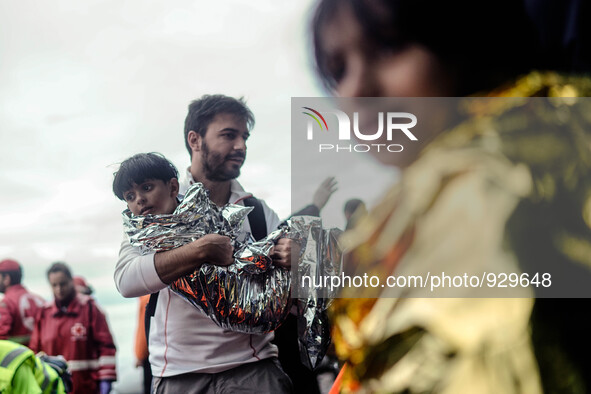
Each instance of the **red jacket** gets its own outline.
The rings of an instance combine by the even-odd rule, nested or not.
[[[28,345],[35,321],[35,316],[45,303],[43,299],[35,294],[29,293],[25,287],[20,284],[10,286],[6,289],[4,298],[0,302],[0,339],[6,339],[26,345]]]
[[[31,338],[30,347],[34,352],[43,351],[50,355],[63,355],[68,362],[69,367],[72,372],[74,393],[82,394],[97,393],[99,380],[116,380],[116,374],[115,359],[116,349],[104,314],[89,296],[77,294],[68,306],[66,311],[60,310],[54,302],[45,306],[40,312]]]

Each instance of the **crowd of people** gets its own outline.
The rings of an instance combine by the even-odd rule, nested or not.
[[[582,283],[591,280],[591,144],[588,115],[577,117],[575,109],[585,108],[585,101],[564,101],[573,116],[567,121],[548,117],[548,107],[532,106],[535,122],[514,115],[523,101],[479,107],[475,112],[440,123],[445,127],[428,129],[418,146],[397,154],[375,154],[382,164],[402,168],[401,180],[369,211],[361,199],[352,199],[344,206],[348,229],[341,240],[346,253],[347,272],[393,274],[408,267],[439,269],[461,262],[476,267],[498,264],[526,273],[538,267],[559,267]],[[327,92],[340,97],[585,97],[591,94],[591,36],[582,22],[590,10],[583,2],[501,0],[480,4],[464,0],[445,2],[430,0],[319,0],[312,21],[315,69]],[[385,289],[380,298],[357,298],[346,291],[331,307],[332,338],[341,369],[331,392],[543,393],[583,393],[591,391],[590,324],[583,314],[590,307],[586,299],[535,298],[536,292],[520,298],[425,298],[411,289],[402,299]],[[275,333],[255,334],[236,332],[221,327],[170,289],[169,284],[207,264],[226,267],[234,262],[231,238],[218,234],[208,234],[182,246],[159,252],[144,252],[124,236],[114,274],[116,287],[123,297],[140,297],[136,355],[145,372],[145,390],[155,393],[320,392],[316,374],[300,363],[296,326],[291,316]],[[215,205],[237,204],[254,207],[241,228],[258,240],[277,229],[283,221],[263,200],[253,197],[237,180],[246,159],[247,143],[256,119],[244,100],[217,94],[203,96],[189,104],[183,136],[190,160],[181,177],[172,163],[157,153],[139,153],[123,161],[114,176],[113,191],[134,216],[172,214],[191,185],[200,182]],[[93,292],[84,280],[75,278],[65,263],[54,263],[46,273],[55,298],[48,304],[21,286],[22,268],[15,260],[0,261],[0,291],[6,295],[0,305],[0,339],[12,341],[5,351],[0,341],[0,358],[17,350],[21,356],[11,369],[32,383],[39,368],[33,354],[16,342],[52,356],[63,355],[72,374],[73,393],[108,392],[116,379],[114,342],[103,312],[89,294]],[[299,245],[286,236],[275,243],[270,255],[275,266],[290,269]],[[329,178],[318,188],[311,205],[294,214],[318,215],[336,188],[335,178]]]
[[[0,262],[0,276],[2,284],[0,291],[5,294],[0,303],[0,339],[2,343],[0,350],[0,368],[6,368],[6,376],[0,374],[0,382],[6,384],[7,390],[11,385],[14,393],[60,392],[85,393],[96,393],[106,394],[110,392],[112,383],[117,379],[115,358],[116,350],[113,338],[104,313],[90,296],[85,293],[89,287],[83,277],[73,277],[69,268],[65,263],[57,262],[51,265],[47,271],[47,278],[55,299],[51,302],[46,302],[40,297],[28,291],[21,283],[23,272],[21,265],[13,259],[6,259]],[[48,362],[42,357],[35,357],[34,354],[63,357],[64,365]],[[82,288],[76,286],[75,282],[84,283]],[[50,373],[53,383],[49,384]]]

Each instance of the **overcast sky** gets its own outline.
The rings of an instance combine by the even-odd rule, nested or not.
[[[0,197],[0,256],[13,256],[27,265],[45,267],[54,260],[63,259],[87,274],[112,268],[121,232],[120,212],[125,207],[111,193],[112,174],[120,161],[138,152],[155,151],[163,153],[183,171],[190,162],[183,140],[183,124],[187,106],[191,100],[207,93],[222,93],[246,98],[257,119],[241,181],[247,189],[264,199],[283,216],[289,214],[290,158],[290,100],[292,96],[316,96],[321,94],[310,71],[305,28],[310,1],[270,1],[193,1],[155,2],[118,1],[92,1],[2,2],[0,6],[0,127],[2,138],[0,156],[2,193]]]
[[[290,99],[295,96],[319,96],[323,94],[311,71],[307,30],[311,1],[258,0],[254,1],[216,1],[64,0],[36,1],[0,1],[0,169],[0,258],[13,257],[25,267],[25,284],[48,299],[50,294],[44,275],[48,265],[57,260],[67,261],[76,273],[86,276],[97,291],[97,297],[111,315],[134,316],[135,300],[123,301],[115,290],[112,275],[122,234],[120,214],[124,206],[111,192],[112,175],[120,161],[138,152],[159,151],[172,160],[182,173],[190,162],[183,141],[183,125],[188,102],[206,93],[220,93],[245,97],[258,120],[249,141],[247,159],[240,180],[246,189],[263,199],[284,218],[290,211]],[[301,193],[310,194],[327,173],[315,170]],[[349,197],[342,189],[326,209],[341,216],[342,202]],[[117,330],[129,332],[136,323],[110,316],[110,321],[117,320]],[[127,344],[128,338],[116,333],[119,343]]]

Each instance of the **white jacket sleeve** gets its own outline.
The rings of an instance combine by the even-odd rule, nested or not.
[[[129,298],[154,293],[168,286],[161,281],[156,271],[154,263],[154,252],[144,255],[141,254],[139,248],[132,246],[125,235],[124,235],[119,254],[119,258],[115,268],[114,278],[117,289],[123,296]]]

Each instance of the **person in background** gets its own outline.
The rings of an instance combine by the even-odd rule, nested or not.
[[[344,206],[344,214],[346,221],[346,231],[354,227],[358,220],[367,215],[367,209],[365,203],[359,199],[355,198],[353,199],[347,200]]]
[[[466,109],[464,118],[421,133],[419,142],[396,154],[373,152],[381,163],[402,168],[401,179],[359,224],[342,239],[359,274],[369,271],[395,275],[402,268],[435,269],[460,264],[466,267],[513,267],[524,272],[544,272],[544,267],[561,267],[554,272],[569,275],[568,286],[591,283],[591,245],[591,161],[588,101],[578,98],[591,96],[591,40],[588,3],[577,1],[530,1],[500,0],[492,2],[421,0],[322,0],[317,5],[312,25],[317,74],[330,92],[342,97],[550,97],[554,100],[487,100],[481,107]],[[335,298],[332,313],[337,354],[347,365],[334,387],[341,392],[534,393],[587,393],[591,387],[591,320],[587,318],[588,299],[531,298],[541,289],[525,288],[529,298],[420,298],[421,290],[409,288],[405,298],[389,298],[389,289],[378,299]],[[518,108],[528,102],[535,117],[524,117]],[[556,118],[552,115],[558,106],[568,115]]]
[[[64,394],[68,392],[66,386],[69,388],[70,380],[67,371],[67,365],[63,359],[55,357],[47,357],[46,355],[36,356],[31,350],[24,346],[14,342],[5,340],[0,340],[0,393],[5,394]]]
[[[38,311],[46,302],[39,296],[29,292],[21,283],[22,277],[22,267],[14,260],[10,259],[0,260],[0,293],[4,293],[4,297],[0,302],[0,339],[7,339],[28,346],[30,340],[30,336],[34,326],[35,317]]]
[[[62,355],[67,361],[72,374],[73,386],[73,393],[78,394],[95,393],[106,394],[110,392],[112,383],[117,378],[115,362],[116,348],[105,315],[91,297],[77,292],[70,269],[67,265],[61,262],[56,262],[47,270],[47,277],[55,298],[53,302],[44,306],[38,315],[31,339],[30,348],[35,352],[42,351],[51,356]]]

